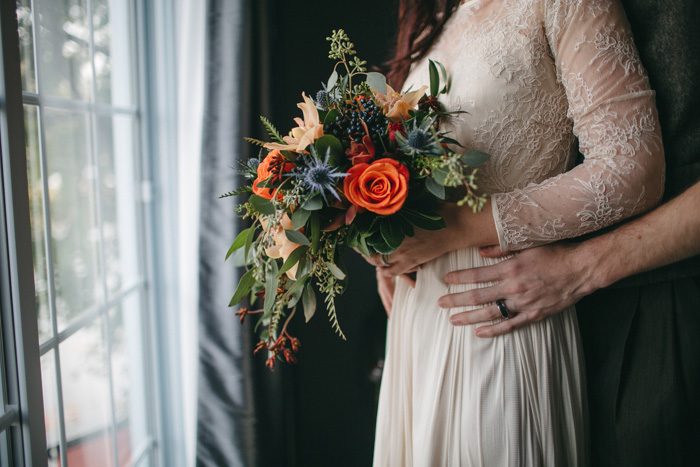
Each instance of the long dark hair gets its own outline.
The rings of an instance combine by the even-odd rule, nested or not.
[[[440,34],[445,24],[462,0],[399,0],[398,12],[399,18],[394,57],[386,63],[387,78],[391,86],[397,90],[401,88],[406,78],[411,64],[425,56]]]

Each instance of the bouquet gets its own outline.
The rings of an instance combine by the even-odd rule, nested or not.
[[[433,230],[444,228],[446,224],[437,211],[437,201],[446,199],[446,187],[461,187],[459,204],[466,204],[476,211],[483,208],[485,197],[476,194],[476,167],[488,159],[488,154],[473,150],[460,154],[453,152],[448,145],[459,147],[459,143],[439,131],[439,122],[455,113],[445,111],[437,97],[448,89],[445,68],[437,62],[429,61],[430,85],[400,93],[391,88],[382,74],[366,71],[366,62],[359,59],[346,33],[339,29],[331,34],[329,58],[336,62],[330,77],[313,99],[302,93],[303,102],[297,104],[304,117],[295,119],[297,126],[285,137],[266,118],[260,117],[272,141],[245,140],[262,147],[259,156],[241,164],[241,173],[249,180],[249,184],[222,197],[251,193],[247,201],[237,207],[242,217],[250,219],[252,225],[238,234],[227,254],[227,260],[235,251],[246,269],[230,302],[233,307],[250,295],[250,309],[245,307],[236,312],[242,321],[249,314],[260,314],[256,329],[261,339],[255,351],[268,350],[267,366],[272,369],[277,361],[295,362],[300,343],[287,330],[288,323],[300,306],[307,322],[318,308],[314,285],[321,293],[332,327],[344,339],[335,307],[335,298],[344,292],[348,279],[343,262],[344,249],[351,247],[366,255],[391,253],[399,247],[406,236],[413,236],[415,228]]]

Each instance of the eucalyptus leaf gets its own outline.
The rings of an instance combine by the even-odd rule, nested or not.
[[[238,234],[227,253],[225,260],[228,260],[232,253],[245,245],[245,240],[247,236],[249,229],[245,229]]]
[[[312,286],[309,283],[304,289],[302,296],[302,300],[304,308],[305,321],[308,322],[313,316],[315,314],[317,302],[315,293]]]
[[[255,235],[256,227],[254,224],[252,227],[248,229],[248,232],[245,240],[244,259],[244,263],[248,263],[249,252],[253,242]]]
[[[291,295],[290,293],[290,298],[288,303],[288,307],[291,308],[295,306],[300,300],[302,296],[303,292],[303,287],[299,287],[299,288],[295,290]]]
[[[253,275],[254,270],[250,270],[243,275],[240,280],[236,290],[232,298],[229,303],[229,307],[235,306],[242,301],[245,297],[251,290],[255,283],[255,279]]]
[[[285,234],[288,240],[294,243],[301,245],[306,246],[310,245],[310,241],[308,239],[304,234],[298,231],[294,230],[285,230]]]
[[[334,70],[329,79],[326,85],[326,89],[329,93],[336,84],[338,79],[338,75],[337,71]]]
[[[367,72],[366,82],[370,87],[382,94],[387,94],[387,81],[386,77],[382,74],[377,72]]]
[[[283,274],[289,270],[296,264],[305,256],[309,249],[307,246],[303,246],[297,248],[293,250],[287,258],[283,265],[279,270],[277,275],[279,277]]]
[[[288,298],[292,296],[302,289],[304,286],[306,282],[310,277],[310,274],[304,274],[300,279],[293,283],[293,285],[287,290],[286,294],[286,298]]]
[[[321,209],[323,206],[323,201],[321,195],[318,194],[308,199],[302,204],[302,208],[308,211],[315,211]]]
[[[471,167],[475,168],[480,166],[488,160],[491,156],[487,153],[477,150],[472,150],[468,151],[464,154],[460,158],[463,163]]]
[[[428,178],[426,178],[425,183],[426,189],[435,196],[440,199],[445,200],[445,187],[437,182],[431,177]]]
[[[271,263],[272,267],[266,276],[265,285],[264,314],[266,315],[272,312],[276,298],[279,280],[277,275],[278,271],[277,262],[273,260]]]
[[[309,218],[311,212],[302,208],[298,208],[292,213],[291,218],[294,230],[298,230],[304,226]]]
[[[254,210],[261,214],[267,215],[271,215],[275,213],[275,208],[273,204],[269,200],[254,194],[250,196],[249,201]]]
[[[341,280],[345,279],[346,275],[340,268],[333,263],[331,262],[326,262],[326,265],[332,274],[339,280]]]
[[[443,186],[445,186],[449,172],[447,169],[443,168],[433,169],[431,176],[432,174],[432,179],[433,179],[439,184]]]

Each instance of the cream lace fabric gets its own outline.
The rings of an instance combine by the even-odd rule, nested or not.
[[[594,231],[651,208],[662,197],[664,178],[663,150],[653,95],[638,57],[624,13],[618,3],[607,0],[478,0],[461,4],[429,58],[444,63],[452,82],[446,101],[451,109],[467,111],[446,127],[467,148],[477,148],[493,155],[482,171],[480,187],[492,195],[494,216],[502,250],[516,250]],[[406,83],[423,84],[427,79],[427,61],[415,67]],[[577,151],[575,135],[586,162],[572,169]]]
[[[493,212],[502,249],[514,250],[590,232],[651,208],[661,197],[664,178],[663,154],[653,95],[637,56],[623,11],[616,0],[473,0],[459,6],[428,57],[444,64],[452,81],[446,101],[450,109],[466,111],[444,126],[464,147],[484,150],[493,156],[480,172],[480,188],[492,196]],[[397,280],[392,314],[388,324],[386,358],[379,402],[374,462],[378,466],[493,466],[586,465],[585,399],[577,324],[573,308],[494,339],[475,338],[473,326],[451,326],[448,316],[466,309],[440,309],[437,302],[441,295],[473,289],[476,284],[446,285],[443,278],[447,272],[495,263],[472,249],[453,251],[426,264],[417,273],[415,289]],[[413,68],[406,82],[418,86],[428,83],[428,64],[424,61]],[[577,138],[586,161],[574,168]]]

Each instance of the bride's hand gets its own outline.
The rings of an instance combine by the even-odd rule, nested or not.
[[[386,276],[396,276],[407,272],[450,251],[475,246],[482,246],[498,243],[498,238],[489,202],[481,212],[474,213],[470,207],[460,207],[455,204],[445,203],[440,207],[440,214],[445,219],[446,225],[445,229],[434,231],[427,231],[415,228],[415,236],[405,238],[399,248],[393,253],[384,258],[390,265],[385,265],[380,272]],[[381,256],[376,261],[382,261]]]

